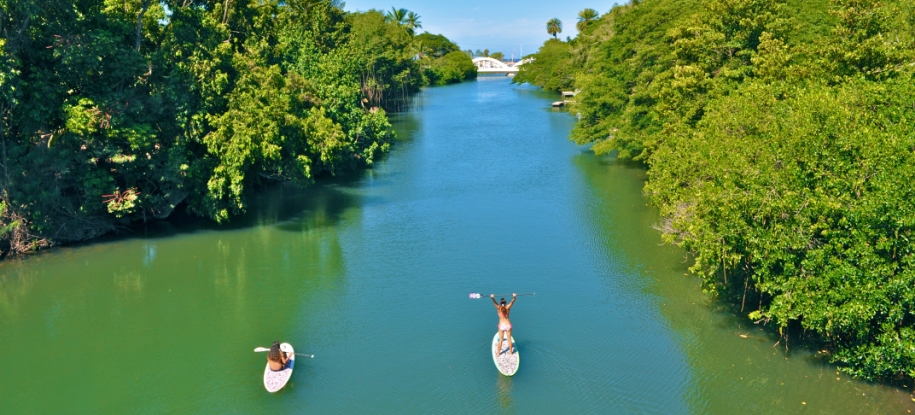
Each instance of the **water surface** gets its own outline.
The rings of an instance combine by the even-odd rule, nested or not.
[[[658,218],[641,193],[645,171],[591,154],[566,140],[575,118],[549,107],[555,96],[496,77],[423,91],[411,111],[392,118],[400,138],[394,148],[372,171],[327,180],[305,191],[282,185],[261,193],[245,216],[222,228],[193,219],[157,224],[128,236],[0,264],[0,407],[3,413],[547,413],[799,413],[866,414],[906,413],[913,408],[909,393],[850,380],[802,350],[772,347],[776,340],[702,294],[695,277],[685,275],[688,257],[676,247],[664,246],[651,226]],[[520,297],[511,315],[522,364],[515,378],[500,376],[488,351],[498,320],[489,299],[470,300],[469,293],[537,292],[535,297]],[[290,385],[278,394],[267,394],[262,383],[265,356],[251,351],[274,340],[287,341],[317,358],[299,360]]]

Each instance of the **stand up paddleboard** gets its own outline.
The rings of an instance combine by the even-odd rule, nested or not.
[[[287,383],[291,377],[295,362],[294,348],[288,343],[282,343],[279,348],[288,354],[289,358],[286,365],[281,370],[275,371],[270,369],[269,361],[267,364],[264,375],[264,385],[268,392],[273,393],[283,388]]]
[[[499,341],[499,333],[497,332],[493,339],[491,348],[492,350],[494,362],[499,372],[506,376],[512,376],[517,372],[520,361],[520,355],[516,345],[514,348],[514,354],[509,354],[509,339],[504,339],[500,347],[497,348]],[[514,346],[514,340],[512,336],[511,341]]]

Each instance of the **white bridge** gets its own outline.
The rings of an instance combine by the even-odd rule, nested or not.
[[[521,65],[533,61],[533,58],[527,58],[515,63],[507,63],[488,57],[477,57],[472,60],[478,70],[478,73],[483,74],[514,74],[518,72]]]

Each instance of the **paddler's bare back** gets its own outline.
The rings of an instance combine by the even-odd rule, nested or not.
[[[500,324],[510,324],[509,318],[510,310],[508,307],[504,308],[497,306],[497,312],[499,316],[500,322]]]
[[[501,347],[503,339],[507,339],[509,344],[509,353],[513,355],[514,349],[513,343],[511,342],[512,334],[512,326],[509,317],[510,311],[516,299],[517,295],[513,293],[511,303],[506,304],[504,297],[497,303],[494,296],[491,293],[490,297],[496,308],[499,319],[498,330],[499,328],[499,339],[497,347]],[[495,352],[497,355],[502,353],[498,348]]]

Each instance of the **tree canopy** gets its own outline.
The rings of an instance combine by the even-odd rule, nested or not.
[[[0,208],[0,229],[5,251],[17,253],[54,243],[87,239],[135,222],[167,217],[176,207],[222,222],[245,210],[251,191],[266,183],[289,180],[306,186],[317,177],[370,166],[389,147],[392,135],[385,111],[402,109],[411,94],[430,82],[425,69],[417,59],[411,29],[421,27],[418,15],[404,11],[402,20],[388,21],[381,11],[345,13],[339,1],[297,0],[96,0],[0,1]],[[458,48],[445,39],[438,39],[442,58]]]
[[[428,33],[430,32],[424,32],[414,37],[414,44],[423,51],[420,52],[421,58],[427,55],[437,58],[441,57],[451,52],[460,50],[460,48],[443,35]]]
[[[546,89],[557,91],[570,88],[574,81],[573,74],[576,68],[568,63],[572,56],[572,50],[569,43],[554,39],[548,39],[534,56],[537,65],[524,64],[512,82],[521,83],[525,82],[541,86]]]
[[[440,85],[458,83],[464,80],[473,79],[477,77],[477,69],[468,55],[460,51],[453,51],[440,58],[424,62],[426,65],[426,75],[430,83],[436,85]]]

